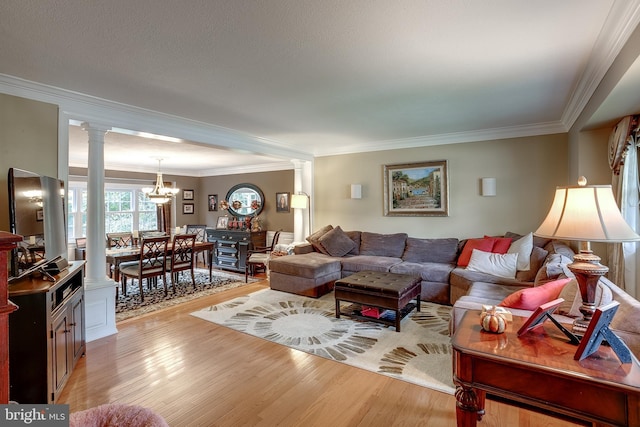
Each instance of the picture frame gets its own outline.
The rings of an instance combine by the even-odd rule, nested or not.
[[[194,190],[189,189],[185,189],[184,191],[183,189],[183,200],[194,200]]]
[[[228,224],[229,218],[226,216],[221,216],[217,218],[216,229],[226,229],[228,228]]]
[[[276,212],[286,213],[290,212],[290,206],[291,192],[276,192]]]
[[[194,203],[184,203],[183,206],[183,214],[194,214]]]
[[[216,194],[212,194],[208,195],[208,211],[218,211],[218,195]]]
[[[414,163],[383,165],[384,181],[383,197],[384,203],[384,216],[449,216],[448,160],[443,160]]]
[[[609,326],[619,307],[620,303],[615,300],[607,304],[596,308],[592,318],[582,338],[574,356],[574,360],[582,361],[597,351],[605,339],[608,344],[622,363],[631,363],[633,359],[632,353],[623,340],[618,337],[609,327]]]
[[[43,209],[37,209],[36,212],[36,221],[38,222],[42,222],[44,219],[44,213]]]

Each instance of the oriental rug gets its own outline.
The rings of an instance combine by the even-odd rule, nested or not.
[[[190,314],[196,317],[242,332],[315,355],[444,392],[453,394],[452,371],[452,355],[449,332],[450,307],[427,302],[421,303],[421,312],[412,311],[402,322],[401,332],[396,332],[395,328],[372,322],[353,320],[347,316],[335,319],[335,302],[333,293],[314,299],[269,289],[264,289]]]
[[[244,274],[234,274],[214,270],[212,280],[209,280],[209,269],[195,269],[195,287],[191,281],[191,275],[187,272],[181,272],[174,291],[167,273],[168,289],[167,295],[164,294],[164,282],[162,278],[149,290],[145,281],[143,283],[144,301],[141,301],[137,280],[127,280],[127,295],[123,295],[120,283],[118,297],[116,303],[116,321],[120,321],[202,297],[245,285]],[[257,280],[250,277],[249,284]]]

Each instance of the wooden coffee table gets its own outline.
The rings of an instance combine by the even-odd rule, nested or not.
[[[420,312],[421,284],[421,278],[409,275],[384,272],[360,271],[335,282],[334,290],[336,305],[336,318],[340,318],[340,314],[394,326],[399,333],[402,318],[415,308]],[[340,301],[345,301],[393,311],[395,315],[391,321],[381,318],[377,319],[372,317],[360,316],[352,312],[341,312]],[[416,302],[415,306],[409,303],[415,298]]]
[[[640,367],[636,358],[629,364],[622,364],[610,347],[601,346],[597,352],[582,361],[573,360],[577,346],[569,344],[567,339],[550,321],[519,338],[516,332],[527,318],[515,317],[503,334],[492,334],[480,330],[480,311],[468,311],[452,338],[454,378],[456,386],[457,426],[475,426],[484,414],[485,397],[567,418],[591,422],[595,425],[640,426]],[[626,343],[637,357],[640,352],[640,341],[636,335],[616,332]]]

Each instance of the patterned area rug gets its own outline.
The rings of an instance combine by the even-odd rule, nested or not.
[[[150,290],[147,288],[146,281],[143,283],[144,301],[140,301],[139,287],[137,280],[127,280],[127,293],[124,297],[120,287],[118,298],[116,302],[116,321],[120,321],[202,297],[245,285],[243,274],[237,274],[227,273],[215,270],[210,282],[208,269],[195,269],[196,286],[192,285],[190,273],[180,272],[175,294],[168,275],[168,294],[164,295],[164,283],[162,279],[158,279],[158,285]],[[249,283],[257,281],[250,277]]]
[[[394,328],[371,322],[354,321],[347,317],[335,318],[335,302],[333,292],[318,299],[307,298],[287,293],[266,289],[191,313],[193,316],[277,343],[323,357],[441,391],[453,394],[451,349],[448,329],[451,307],[425,302],[421,303],[421,312],[412,311],[402,322],[401,333],[396,332]]]

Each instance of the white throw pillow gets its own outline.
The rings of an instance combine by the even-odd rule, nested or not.
[[[526,271],[530,269],[530,259],[533,248],[533,236],[531,232],[512,243],[511,244],[507,252],[509,254],[518,254],[517,270]]]
[[[467,270],[476,271],[493,275],[506,278],[514,279],[517,271],[517,266],[518,254],[500,254],[481,251],[477,249],[473,249],[469,263],[466,268]]]

